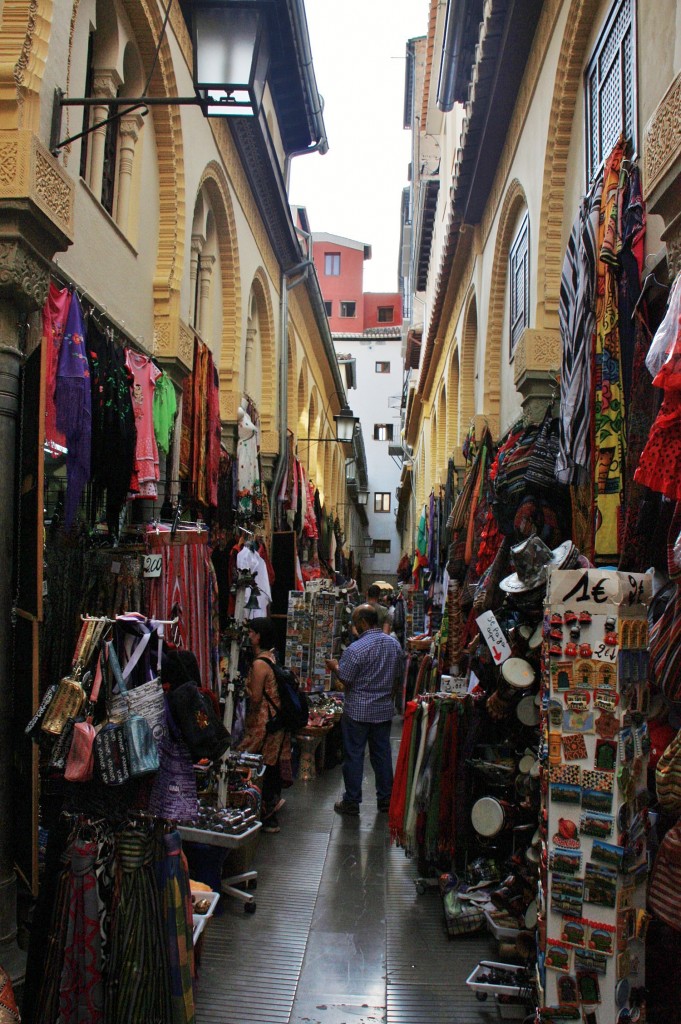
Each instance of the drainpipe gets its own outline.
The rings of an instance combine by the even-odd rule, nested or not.
[[[281,272],[280,329],[279,407],[279,454],[274,473],[271,490],[270,514],[272,526],[274,526],[276,510],[277,497],[283,477],[287,460],[288,388],[288,292],[307,279],[313,261],[309,258],[287,270]]]
[[[315,77],[306,16],[304,4],[304,0],[288,0],[288,5],[293,31],[294,40],[298,53],[298,64],[302,74],[304,88],[309,105],[309,115],[311,119],[312,137],[317,140],[315,145],[299,152],[303,153],[319,151],[323,156],[328,150],[328,142],[323,117],[323,102],[319,94]]]

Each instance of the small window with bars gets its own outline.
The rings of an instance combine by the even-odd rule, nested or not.
[[[374,492],[374,512],[381,513],[390,512],[391,504],[391,492]]]
[[[374,440],[381,441],[393,441],[393,424],[375,424],[373,436]]]
[[[354,318],[356,315],[356,302],[352,301],[340,301],[340,318]]]
[[[511,246],[509,254],[510,302],[510,354],[512,355],[515,347],[524,330],[529,324],[529,218],[526,213]]]
[[[378,314],[377,318],[379,323],[393,323],[394,319],[394,306],[378,306]]]
[[[585,72],[585,80],[587,185],[594,179],[622,132],[630,140],[632,153],[636,150],[635,137],[636,119],[635,64],[635,0],[618,0],[614,4]]]
[[[374,539],[372,547],[372,554],[390,554],[391,550],[391,543],[390,539]]]
[[[388,374],[390,373],[390,361],[375,361],[375,373]]]

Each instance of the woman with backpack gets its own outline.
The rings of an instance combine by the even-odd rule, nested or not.
[[[263,832],[278,833],[280,829],[277,814],[285,802],[281,796],[282,788],[290,786],[293,781],[291,761],[291,733],[285,729],[268,730],[268,725],[275,717],[280,706],[278,686],[273,667],[276,663],[275,636],[272,620],[265,617],[256,617],[248,621],[248,633],[254,656],[247,680],[247,711],[244,737],[239,747],[241,751],[262,754],[266,765],[262,787],[262,810]]]

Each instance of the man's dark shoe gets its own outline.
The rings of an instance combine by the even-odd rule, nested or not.
[[[334,810],[337,814],[352,816],[358,816],[360,811],[359,805],[342,799],[334,804]]]

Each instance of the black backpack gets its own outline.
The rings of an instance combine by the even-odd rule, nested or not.
[[[309,705],[306,693],[301,690],[298,678],[290,668],[283,667],[271,662],[266,658],[261,658],[269,663],[273,671],[277,685],[279,700],[279,706],[275,705],[265,691],[264,695],[266,700],[275,713],[268,720],[266,730],[269,734],[283,730],[287,732],[294,733],[302,729],[307,725],[309,714]]]

